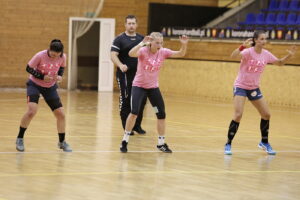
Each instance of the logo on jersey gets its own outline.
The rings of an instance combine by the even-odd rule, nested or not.
[[[161,63],[161,60],[159,59],[156,60],[155,58],[155,60],[151,58],[150,57],[147,61],[146,65],[144,66],[144,70],[151,72],[158,71],[160,67]]]
[[[44,74],[53,75],[57,74],[58,70],[60,66],[59,63],[54,63],[56,64],[41,64],[38,68],[38,70],[42,72]]]
[[[251,94],[252,98],[253,97],[257,96],[257,91],[253,91]]]
[[[264,67],[267,63],[265,61],[253,60],[249,60],[247,70],[249,72],[255,73],[259,73],[263,72]]]

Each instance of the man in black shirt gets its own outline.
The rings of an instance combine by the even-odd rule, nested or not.
[[[136,32],[137,25],[137,21],[136,17],[132,15],[128,15],[125,19],[125,25],[126,31],[115,38],[112,45],[111,50],[111,60],[117,67],[116,77],[120,91],[120,114],[122,122],[123,129],[125,129],[126,120],[128,116],[131,111],[131,107],[130,103],[131,95],[132,83],[134,79],[137,69],[137,58],[129,57],[128,53],[131,49],[138,44],[143,40],[143,36],[137,33]],[[142,102],[141,110],[136,121],[135,127],[132,130],[140,134],[145,134],[146,132],[141,128],[141,124],[143,116],[143,112],[146,102],[146,98]]]

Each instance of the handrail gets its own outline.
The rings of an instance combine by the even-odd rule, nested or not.
[[[229,6],[238,1],[239,3],[238,5],[240,6],[240,0],[234,0],[232,1],[226,5],[225,6],[225,7],[229,7]]]

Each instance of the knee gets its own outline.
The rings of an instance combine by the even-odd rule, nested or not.
[[[131,115],[135,115],[137,117],[139,113],[139,109],[135,108],[132,108],[130,114]]]
[[[268,120],[270,119],[271,115],[268,111],[266,114],[265,112],[262,116],[263,119]]]
[[[166,117],[166,113],[164,112],[160,112],[155,115],[157,115],[157,119],[165,119]]]
[[[241,112],[235,112],[234,117],[234,121],[235,121],[239,122],[242,118],[243,113]]]
[[[27,112],[27,116],[30,118],[33,118],[35,115],[37,111],[37,109],[30,108]]]
[[[54,112],[56,117],[56,118],[60,120],[65,120],[65,114],[63,110],[62,109],[58,109]]]
[[[137,114],[130,113],[129,117],[132,119],[136,120],[137,116]]]

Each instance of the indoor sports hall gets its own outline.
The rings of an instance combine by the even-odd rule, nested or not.
[[[231,200],[300,200],[300,0],[60,0],[0,0],[0,122],[0,200]],[[144,107],[135,115],[131,108],[137,105],[134,100],[138,87],[148,98]],[[160,92],[164,109],[155,104],[150,92],[155,89]],[[139,116],[142,109],[144,115],[138,130],[129,119]],[[135,60],[135,70],[130,83],[129,79],[132,68],[121,56]],[[159,80],[156,87],[144,86],[148,82],[155,80],[154,76]],[[125,119],[122,115],[125,103],[129,106]],[[156,66],[149,70],[143,64],[148,62]]]

